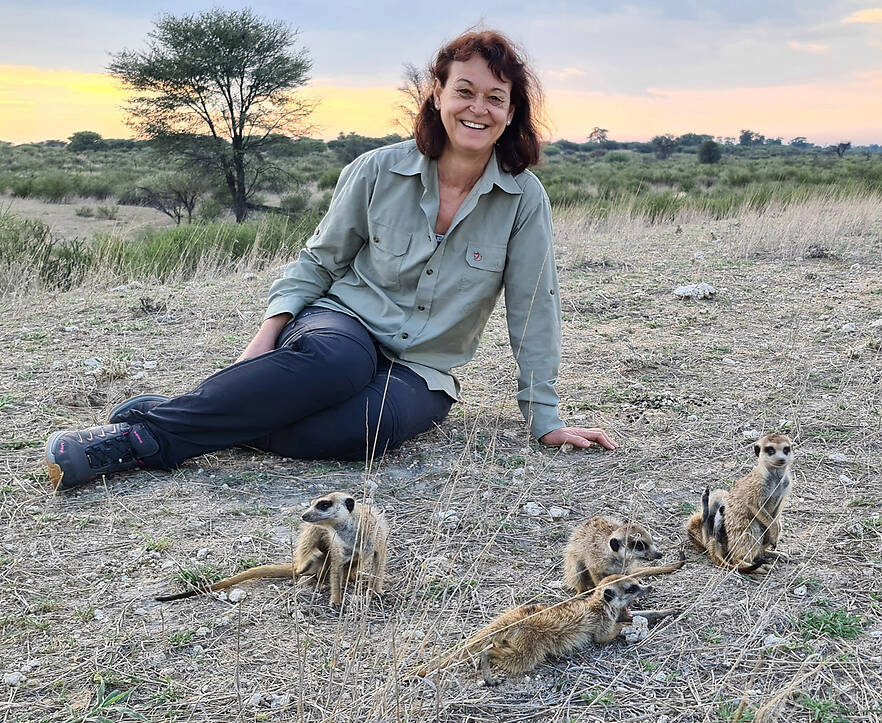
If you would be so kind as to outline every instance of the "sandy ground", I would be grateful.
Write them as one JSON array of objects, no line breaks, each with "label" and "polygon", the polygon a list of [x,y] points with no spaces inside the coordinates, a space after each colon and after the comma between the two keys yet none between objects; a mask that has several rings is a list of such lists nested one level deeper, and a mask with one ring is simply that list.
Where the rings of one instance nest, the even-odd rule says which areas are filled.
[{"label": "sandy ground", "polygon": [[[20,198],[0,194],[0,210],[7,211],[22,218],[37,219],[47,224],[56,235],[68,240],[75,238],[89,239],[96,233],[113,233],[129,238],[136,236],[139,232],[149,227],[164,227],[174,225],[173,220],[155,209],[138,206],[126,206],[118,205],[111,199],[100,201],[93,199],[82,199],[74,200],[69,203],[47,203],[38,199]],[[117,218],[113,220],[79,216],[75,213],[79,208],[88,207],[94,211],[98,206],[110,206],[116,211]]]},{"label": "sandy ground", "polygon": [[[657,228],[622,221],[597,225],[563,212],[557,222],[565,349],[559,384],[564,414],[574,424],[605,426],[623,445],[618,451],[563,454],[530,441],[513,400],[514,370],[501,308],[492,317],[476,359],[462,371],[464,399],[438,429],[367,465],[305,462],[239,450],[193,459],[174,472],[151,471],[122,475],[71,493],[51,495],[43,465],[43,445],[50,431],[99,424],[117,401],[140,392],[181,393],[235,358],[258,324],[272,272],[112,291],[100,286],[0,303],[0,409],[3,413],[3,473],[0,488],[0,631],[3,721],[129,720],[127,708],[150,720],[457,721],[877,721],[882,719],[882,475],[882,327],[882,213],[875,207],[798,208],[734,221],[689,220]],[[682,610],[636,646],[620,640],[554,660],[489,690],[467,664],[420,681],[408,673],[515,604],[563,601],[560,558],[569,532],[580,520],[600,512],[646,523],[669,561],[686,548],[688,565],[669,577],[655,579],[649,605]],[[327,594],[281,581],[252,582],[239,605],[209,596],[167,604],[153,601],[182,575],[229,574],[257,563],[288,560],[307,500],[334,488],[372,497],[391,522],[389,585],[379,601],[352,590],[342,611],[330,608]],[[747,430],[786,430],[796,440],[795,485],[784,516],[781,549],[792,558],[768,575],[745,577],[719,570],[685,544],[683,525],[707,484],[726,487],[752,466]],[[717,296],[703,301],[678,301],[672,288],[699,280],[716,286]],[[550,506],[564,507],[570,516],[553,521]],[[534,518],[524,511],[529,501],[546,511]],[[460,520],[454,527],[442,520],[452,509]],[[103,699],[112,689],[126,698]]]}]

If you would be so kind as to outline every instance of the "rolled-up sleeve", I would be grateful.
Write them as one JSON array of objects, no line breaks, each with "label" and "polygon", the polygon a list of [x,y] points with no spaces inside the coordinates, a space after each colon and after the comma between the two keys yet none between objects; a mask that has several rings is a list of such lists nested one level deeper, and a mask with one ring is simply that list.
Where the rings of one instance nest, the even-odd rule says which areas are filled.
[{"label": "rolled-up sleeve", "polygon": [[530,178],[524,190],[520,211],[509,243],[504,278],[505,301],[510,344],[518,366],[518,404],[534,436],[538,438],[555,429],[565,426],[559,415],[559,398],[555,389],[561,354],[561,310],[554,254],[550,205],[546,193],[537,180]]},{"label": "rolled-up sleeve", "polygon": [[268,307],[264,319],[286,312],[295,316],[305,307],[322,297],[334,282],[347,272],[353,259],[368,237],[368,210],[377,176],[377,167],[371,153],[360,157],[343,169],[334,192],[328,211],[296,260],[290,263],[284,268],[282,277],[276,280],[270,288]]}]

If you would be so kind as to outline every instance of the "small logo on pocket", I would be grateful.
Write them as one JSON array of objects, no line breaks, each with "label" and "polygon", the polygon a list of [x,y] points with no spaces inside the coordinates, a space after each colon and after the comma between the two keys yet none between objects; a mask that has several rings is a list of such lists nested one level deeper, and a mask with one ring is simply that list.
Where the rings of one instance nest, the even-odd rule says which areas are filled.
[{"label": "small logo on pocket", "polygon": [[479,262],[482,258],[481,252],[477,251],[476,250],[473,254],[473,258],[475,262]]}]

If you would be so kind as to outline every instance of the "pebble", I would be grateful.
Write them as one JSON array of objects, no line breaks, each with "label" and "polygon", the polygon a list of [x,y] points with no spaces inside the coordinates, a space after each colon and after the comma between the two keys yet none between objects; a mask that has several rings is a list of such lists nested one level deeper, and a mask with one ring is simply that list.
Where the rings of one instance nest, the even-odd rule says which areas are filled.
[{"label": "pebble", "polygon": [[260,692],[256,692],[249,698],[246,704],[248,707],[255,708],[259,707],[263,701],[263,696]]},{"label": "pebble", "polygon": [[146,369],[151,370],[149,369],[154,369],[158,366],[158,362],[156,361],[147,361],[143,362],[143,368]]},{"label": "pebble", "polygon": [[289,705],[290,701],[290,696],[286,694],[281,695],[271,694],[270,701],[270,709],[279,709]]},{"label": "pebble", "polygon": [[257,279],[259,278],[258,274],[252,272],[248,272],[243,274],[242,278],[244,279],[242,280],[250,280]]},{"label": "pebble", "polygon": [[792,594],[798,597],[805,597],[807,593],[807,586],[803,585],[793,589]]},{"label": "pebble", "polygon": [[737,362],[733,359],[728,357],[723,357],[721,360],[722,363],[729,366],[736,366]]},{"label": "pebble", "polygon": [[868,326],[871,328],[878,328],[882,327],[882,319],[871,321]]},{"label": "pebble", "polygon": [[64,332],[75,332],[79,331],[79,327],[75,325],[70,325],[72,326],[64,326],[63,329]]},{"label": "pebble", "polygon": [[93,369],[98,367],[101,363],[99,359],[95,358],[89,358],[91,359],[84,360],[84,364],[88,367]]},{"label": "pebble", "polygon": [[853,480],[852,480],[847,476],[843,474],[840,474],[838,478],[840,481],[846,484],[853,484]]},{"label": "pebble", "polygon": [[563,519],[569,516],[569,510],[567,509],[555,506],[552,506],[549,510],[549,514],[553,520]]},{"label": "pebble", "polygon": [[196,631],[196,635],[199,637],[203,637],[209,634],[210,633],[210,629],[209,628],[205,626],[200,626]]},{"label": "pebble", "polygon": [[237,588],[228,593],[228,600],[233,603],[238,603],[245,599],[247,595],[246,591]]},{"label": "pebble", "polygon": [[850,460],[844,453],[840,452],[835,452],[828,455],[828,460],[838,463],[846,463]]},{"label": "pebble", "polygon": [[437,517],[445,527],[454,528],[458,525],[460,518],[458,512],[452,508],[442,512],[437,513]]},{"label": "pebble", "polygon": [[629,644],[635,644],[645,639],[649,635],[648,626],[648,619],[639,615],[634,615],[631,624],[622,629],[621,634]]},{"label": "pebble", "polygon": [[840,332],[845,333],[850,333],[856,331],[856,325],[853,323],[846,323],[840,328]]},{"label": "pebble", "polygon": [[26,680],[26,677],[20,672],[13,672],[9,673],[6,673],[3,680],[6,685],[16,687]]},{"label": "pebble", "polygon": [[143,371],[140,371],[135,374],[131,377],[134,381],[138,381],[147,378],[147,373]]},{"label": "pebble", "polygon": [[785,638],[780,637],[770,634],[764,638],[763,644],[765,647],[769,647],[781,644],[781,643],[785,642]]},{"label": "pebble", "polygon": [[698,421],[698,417],[695,415],[690,415],[687,417],[687,421],[690,422],[694,422]]},{"label": "pebble", "polygon": [[537,517],[541,515],[543,511],[541,507],[537,503],[533,501],[528,501],[524,506],[524,512],[529,516],[533,517]]},{"label": "pebble", "polygon": [[882,638],[882,630],[874,630],[869,633],[870,637],[873,638]]},{"label": "pebble", "polygon": [[755,429],[744,429],[743,432],[743,438],[751,440],[755,440],[759,439],[761,435],[759,431]]},{"label": "pebble", "polygon": [[140,616],[146,616],[148,613],[147,609],[143,607],[140,607],[134,610],[134,614]]},{"label": "pebble", "polygon": [[656,485],[655,481],[649,480],[638,485],[638,489],[642,491],[650,491],[655,489]]},{"label": "pebble", "polygon": [[675,296],[682,298],[700,299],[711,298],[717,293],[715,288],[711,285],[701,281],[700,283],[683,285],[676,288],[673,292]]},{"label": "pebble", "polygon": [[208,557],[211,551],[209,547],[205,547],[198,550],[196,555],[196,559],[200,561]]}]

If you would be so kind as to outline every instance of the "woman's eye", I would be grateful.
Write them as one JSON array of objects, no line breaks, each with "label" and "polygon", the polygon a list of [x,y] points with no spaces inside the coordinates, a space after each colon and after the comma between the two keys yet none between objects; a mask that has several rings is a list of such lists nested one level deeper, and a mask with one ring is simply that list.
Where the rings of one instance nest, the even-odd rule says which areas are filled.
[{"label": "woman's eye", "polygon": [[489,99],[490,102],[495,105],[502,105],[504,101],[503,100],[503,99],[497,96],[490,96]]},{"label": "woman's eye", "polygon": [[467,89],[460,89],[457,91],[461,96],[466,97],[470,97],[471,93],[471,91]]}]

